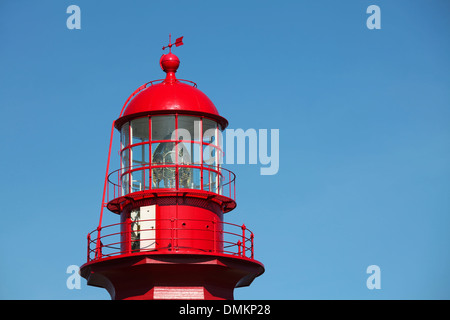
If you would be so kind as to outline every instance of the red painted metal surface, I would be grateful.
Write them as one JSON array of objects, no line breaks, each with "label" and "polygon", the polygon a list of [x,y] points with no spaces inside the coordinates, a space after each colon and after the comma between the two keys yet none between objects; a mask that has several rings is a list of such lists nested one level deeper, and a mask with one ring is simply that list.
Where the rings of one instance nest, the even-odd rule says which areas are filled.
[{"label": "red painted metal surface", "polygon": [[[105,288],[113,299],[131,299],[136,300],[159,299],[177,299],[214,300],[233,299],[233,292],[235,288],[249,286],[255,278],[264,272],[264,266],[255,260],[227,255],[219,255],[205,254],[201,255],[179,254],[150,254],[138,253],[131,255],[121,255],[115,258],[109,258],[92,261],[84,265],[81,269],[81,275],[87,279],[89,285]],[[192,296],[192,291],[196,292]]]},{"label": "red painted metal surface", "polygon": [[[223,130],[228,124],[208,97],[198,89],[195,83],[174,77],[181,61],[170,51],[173,45],[177,47],[183,44],[181,36],[173,44],[169,37],[169,53],[161,57],[160,64],[166,75],[166,79],[147,82],[134,91],[126,101],[117,120],[112,124],[99,224],[97,229],[88,234],[87,261],[81,268],[81,274],[88,280],[88,284],[106,288],[113,299],[233,299],[233,288],[250,285],[254,279],[264,272],[264,266],[254,258],[254,234],[246,226],[223,222],[223,214],[234,209],[236,204],[235,174],[221,166],[219,159],[223,152],[218,142],[219,130]],[[109,170],[115,128],[121,132],[120,168],[111,172]],[[198,119],[199,138],[183,139],[179,132],[197,121],[192,119]],[[104,208],[119,215],[121,222],[102,227]],[[169,161],[159,159],[161,152],[176,154],[175,160]],[[174,132],[166,138],[159,130],[167,131],[172,122]],[[188,159],[183,157],[196,150],[200,150],[195,157]],[[212,130],[212,135],[204,134],[204,129]],[[140,218],[140,215],[153,215],[153,218]],[[157,132],[152,136],[152,125]],[[130,133],[135,131],[140,133],[136,136]],[[165,122],[158,123],[162,119],[170,119]]]}]

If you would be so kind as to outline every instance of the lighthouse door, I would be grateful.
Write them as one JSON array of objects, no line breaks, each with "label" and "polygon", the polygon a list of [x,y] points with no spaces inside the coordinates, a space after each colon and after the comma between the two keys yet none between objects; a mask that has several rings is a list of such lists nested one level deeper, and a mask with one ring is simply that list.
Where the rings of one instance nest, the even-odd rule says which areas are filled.
[{"label": "lighthouse door", "polygon": [[154,250],[156,242],[155,231],[156,205],[150,205],[141,207],[130,212],[131,224],[131,231],[132,251],[135,252],[141,251]]}]

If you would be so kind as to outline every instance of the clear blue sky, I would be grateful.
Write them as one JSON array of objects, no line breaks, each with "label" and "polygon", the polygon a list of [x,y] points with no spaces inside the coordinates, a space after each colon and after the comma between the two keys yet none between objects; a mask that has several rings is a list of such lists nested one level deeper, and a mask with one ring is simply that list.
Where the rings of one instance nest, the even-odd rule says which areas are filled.
[{"label": "clear blue sky", "polygon": [[[208,95],[233,128],[280,129],[280,170],[276,176],[260,176],[259,165],[228,165],[237,175],[238,208],[226,216],[226,221],[244,223],[255,232],[255,256],[266,265],[266,273],[247,288],[235,290],[236,299],[450,299],[450,37],[450,4],[447,0],[251,1],[93,1],[82,0],[58,1],[0,1],[0,72],[1,148],[0,299],[110,299],[105,290],[87,286],[83,278],[80,291],[66,288],[66,267],[85,263],[87,233],[97,227],[110,129],[128,95],[145,82],[163,77],[158,61],[170,32],[175,37],[183,35],[185,45],[175,50],[181,61],[177,76],[197,82],[198,88]],[[81,30],[66,29],[66,8],[73,3],[81,7]],[[369,30],[366,26],[367,6],[374,4],[381,8],[381,30]],[[368,290],[366,268],[373,263],[381,268],[381,290]],[[105,223],[117,222],[115,214],[106,214]]]}]

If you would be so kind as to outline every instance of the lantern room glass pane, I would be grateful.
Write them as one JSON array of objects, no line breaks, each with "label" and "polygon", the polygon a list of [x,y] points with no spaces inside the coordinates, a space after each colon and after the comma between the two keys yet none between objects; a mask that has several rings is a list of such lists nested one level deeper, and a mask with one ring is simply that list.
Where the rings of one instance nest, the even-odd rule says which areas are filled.
[{"label": "lantern room glass pane", "polygon": [[194,189],[201,189],[201,171],[200,169],[196,169],[194,168],[192,172],[192,183],[191,188]]},{"label": "lantern room glass pane", "polygon": [[127,121],[121,128],[121,149],[122,149],[127,146],[128,146],[129,142],[129,124]]},{"label": "lantern room glass pane", "polygon": [[139,191],[144,190],[144,189],[143,170],[139,170],[131,172],[131,192],[135,192]]},{"label": "lantern room glass pane", "polygon": [[[219,184],[217,190],[218,188],[217,193],[222,194],[223,194],[223,186],[225,182],[225,179],[222,173],[219,173],[218,176],[218,182]],[[220,170],[219,172],[221,172]]]},{"label": "lantern room glass pane", "polygon": [[193,143],[192,145],[191,143],[191,150],[192,160],[192,164],[197,165],[201,165],[201,145],[197,143]]},{"label": "lantern room glass pane", "polygon": [[122,195],[125,195],[129,193],[129,174],[127,173],[122,176]]},{"label": "lantern room glass pane", "polygon": [[203,170],[203,190],[212,192],[217,193],[218,193],[217,177],[217,173],[213,171],[209,170]]},{"label": "lantern room glass pane", "polygon": [[149,145],[147,144],[140,144],[142,145],[138,145],[131,148],[132,162],[132,168],[134,169],[139,167],[148,166],[149,162]]},{"label": "lantern room glass pane", "polygon": [[152,187],[153,189],[162,188],[176,188],[175,179],[175,166],[171,166],[167,167],[163,167],[153,168],[152,171]]},{"label": "lantern room glass pane", "polygon": [[204,118],[203,121],[203,142],[206,143],[217,145],[217,124],[216,122],[209,119]]},{"label": "lantern room glass pane", "polygon": [[[175,126],[175,116],[152,116],[151,121],[152,141],[159,140],[175,140],[175,134],[174,136]],[[172,137],[173,134],[173,139]]]},{"label": "lantern room glass pane", "polygon": [[214,167],[217,165],[217,161],[218,149],[212,145],[204,145],[203,148],[203,161],[204,165],[209,165],[210,167]]},{"label": "lantern room glass pane", "polygon": [[133,144],[145,142],[149,140],[149,119],[146,117],[142,118],[139,118],[131,121],[132,143]]},{"label": "lantern room glass pane", "polygon": [[152,165],[169,164],[174,164],[176,159],[175,154],[175,143],[173,142],[164,142],[160,143],[152,143]]},{"label": "lantern room glass pane", "polygon": [[178,119],[178,135],[177,140],[181,140],[200,141],[200,130],[201,120],[199,117],[185,116],[179,116]]},{"label": "lantern room glass pane", "polygon": [[125,149],[122,153],[122,172],[129,170],[129,165],[130,167],[129,160],[129,153],[130,149]]},{"label": "lantern room glass pane", "polygon": [[145,169],[144,171],[143,169],[143,182],[144,190],[148,190],[150,189],[150,185],[151,181],[150,171],[149,169]]},{"label": "lantern room glass pane", "polygon": [[201,171],[200,169],[188,167],[180,166],[179,168],[178,166],[179,174],[178,173],[179,180],[178,182],[179,188],[196,189],[201,189]]},{"label": "lantern room glass pane", "polygon": [[183,164],[188,165],[186,164],[191,164],[193,160],[192,159],[192,150],[191,145],[193,144],[186,142],[179,142],[178,145],[178,156],[177,163],[179,164]]},{"label": "lantern room glass pane", "polygon": [[[189,164],[190,165],[201,165],[200,143],[178,142],[177,147],[178,151],[178,155],[177,164],[185,165]],[[175,150],[173,150],[173,155],[175,155]]]},{"label": "lantern room glass pane", "polygon": [[190,188],[192,187],[193,177],[193,168],[180,166],[178,169],[179,181],[179,188]]},{"label": "lantern room glass pane", "polygon": [[220,148],[216,148],[216,161],[218,165],[223,164],[223,152]]},{"label": "lantern room glass pane", "polygon": [[176,188],[175,181],[175,159],[175,142],[164,142],[162,143],[152,143],[152,166],[161,166],[163,167],[152,168],[152,188]]}]

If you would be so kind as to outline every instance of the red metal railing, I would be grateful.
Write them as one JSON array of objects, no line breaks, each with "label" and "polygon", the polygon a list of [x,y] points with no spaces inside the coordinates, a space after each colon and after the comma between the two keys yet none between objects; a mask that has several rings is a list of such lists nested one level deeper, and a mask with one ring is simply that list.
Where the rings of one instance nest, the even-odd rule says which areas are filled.
[{"label": "red metal railing", "polygon": [[[235,174],[231,171],[221,167],[190,165],[171,164],[157,165],[153,164],[148,166],[139,166],[117,169],[109,174],[106,189],[106,199],[103,205],[106,205],[109,201],[133,192],[152,190],[170,189],[175,191],[188,189],[206,191],[221,195],[236,201],[235,178]],[[152,173],[157,169],[164,170],[174,170],[173,183],[166,186],[162,183],[157,186]],[[188,186],[180,182],[179,170],[191,170],[191,180],[197,180],[198,182]],[[124,176],[126,182],[124,185]]]},{"label": "red metal railing", "polygon": [[[137,91],[140,91],[146,88],[149,84],[152,85],[163,82],[166,79],[156,79],[158,80],[153,80],[148,82],[140,87]],[[182,79],[178,79],[177,77],[176,81],[185,82],[190,84],[194,87],[197,87],[197,84],[195,82],[188,80]],[[133,94],[132,96],[134,96]]]},{"label": "red metal railing", "polygon": [[[138,220],[114,224],[98,228],[87,235],[87,262],[100,259],[122,255],[138,254],[143,252],[147,254],[158,253],[168,254],[173,253],[179,253],[200,254],[204,253],[221,254],[243,257],[254,259],[254,233],[244,225],[240,226],[235,224],[210,220],[188,219],[154,219],[150,220]],[[140,228],[134,231],[130,224],[140,224],[144,222],[149,222],[153,224],[153,228]],[[154,243],[145,249],[140,249],[140,243]],[[197,223],[197,227],[185,228],[186,223]],[[201,228],[198,223],[206,225],[206,228]],[[158,225],[165,225],[159,228]]]}]

